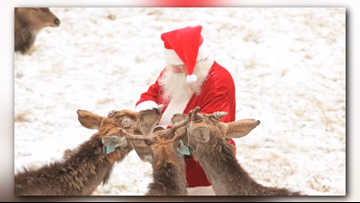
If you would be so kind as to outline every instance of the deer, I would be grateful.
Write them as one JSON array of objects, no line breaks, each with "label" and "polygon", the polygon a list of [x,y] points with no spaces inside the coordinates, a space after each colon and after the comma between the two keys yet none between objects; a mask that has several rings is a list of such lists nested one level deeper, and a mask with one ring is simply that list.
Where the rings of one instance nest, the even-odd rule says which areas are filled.
[{"label": "deer", "polygon": [[[184,141],[189,149],[194,158],[198,160],[203,168],[213,188],[216,195],[263,196],[300,196],[301,192],[291,190],[286,188],[270,187],[264,186],[258,183],[242,168],[235,155],[233,150],[233,146],[226,141],[225,138],[237,138],[244,137],[260,124],[260,120],[250,119],[243,119],[227,123],[221,122],[222,116],[227,114],[227,112],[215,112],[212,114],[201,114],[197,112],[201,109],[197,106],[192,114],[191,122],[186,127],[187,134],[184,138]],[[171,119],[172,123],[177,123],[185,118],[185,114],[176,114]]]},{"label": "deer", "polygon": [[[124,142],[113,144],[109,138],[115,136],[119,137],[119,128],[130,133],[137,133],[141,134],[150,132],[160,118],[160,109],[153,109],[140,112],[135,112],[128,110],[114,111],[110,111],[106,118],[85,110],[77,110],[78,118],[81,125],[89,129],[97,129],[98,131],[90,137],[90,139],[84,142],[77,148],[70,153],[65,159],[59,160],[43,166],[38,169],[28,169],[24,168],[24,171],[16,173],[14,178],[15,185],[14,187],[16,196],[36,196],[40,195],[51,196],[60,196],[91,195],[98,185],[107,183],[115,163],[122,161],[125,157],[133,148],[129,142]],[[126,141],[126,138],[121,139]]]},{"label": "deer", "polygon": [[[125,137],[133,143],[136,141],[142,142],[143,144],[137,144],[133,146],[139,157],[143,160],[152,164],[153,172],[153,182],[148,185],[148,190],[145,195],[150,196],[173,196],[177,195],[178,196],[187,195],[187,184],[185,172],[185,162],[182,154],[179,148],[181,143],[180,139],[186,135],[186,130],[182,128],[191,121],[191,112],[190,112],[183,121],[176,124],[169,129],[162,129],[158,128],[151,134],[147,136],[132,134],[122,129],[119,129],[119,134]],[[113,137],[113,143],[122,144],[126,141],[120,138]]]},{"label": "deer", "polygon": [[14,49],[15,51],[19,51],[22,54],[29,54],[32,52],[34,43],[37,35],[39,31],[46,27],[57,27],[60,25],[60,21],[47,7],[27,8],[22,8],[18,7],[20,8],[15,8],[14,17],[15,38]]}]

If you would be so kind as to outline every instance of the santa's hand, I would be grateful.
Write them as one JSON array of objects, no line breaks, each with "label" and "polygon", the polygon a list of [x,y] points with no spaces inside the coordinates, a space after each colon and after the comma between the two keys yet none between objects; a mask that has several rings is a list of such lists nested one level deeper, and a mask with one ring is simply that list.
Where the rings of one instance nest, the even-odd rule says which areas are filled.
[{"label": "santa's hand", "polygon": [[164,106],[165,105],[162,104],[158,105],[158,109],[157,107],[158,113],[161,113]]},{"label": "santa's hand", "polygon": [[139,112],[141,111],[150,110],[154,109],[154,108],[158,110],[159,114],[161,112],[164,106],[163,104],[158,105],[158,104],[153,101],[146,101],[141,103],[136,106],[135,111]]}]

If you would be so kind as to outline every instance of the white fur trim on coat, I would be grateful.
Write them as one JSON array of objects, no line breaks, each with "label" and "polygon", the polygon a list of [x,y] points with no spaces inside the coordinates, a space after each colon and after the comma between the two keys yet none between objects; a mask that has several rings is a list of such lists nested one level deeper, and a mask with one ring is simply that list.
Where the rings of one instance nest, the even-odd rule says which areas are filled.
[{"label": "white fur trim on coat", "polygon": [[159,108],[159,105],[153,101],[145,101],[141,103],[136,106],[135,111],[140,112],[138,111],[150,110],[154,108]]},{"label": "white fur trim on coat", "polygon": [[177,113],[181,113],[181,115],[184,111],[192,95],[190,95],[190,97],[184,98],[180,100],[171,100],[168,105],[159,122],[159,125],[164,126],[171,126],[171,119],[173,115]]}]

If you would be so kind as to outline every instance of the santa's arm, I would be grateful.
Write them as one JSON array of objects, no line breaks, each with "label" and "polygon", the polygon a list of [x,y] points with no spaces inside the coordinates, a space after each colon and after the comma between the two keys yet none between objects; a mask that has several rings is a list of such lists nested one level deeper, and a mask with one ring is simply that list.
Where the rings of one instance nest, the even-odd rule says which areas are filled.
[{"label": "santa's arm", "polygon": [[203,87],[202,92],[204,96],[199,104],[200,108],[200,113],[204,113],[211,114],[217,111],[224,111],[228,113],[228,114],[222,117],[221,122],[229,122],[234,121],[235,117],[235,107],[236,103],[235,98],[235,87],[231,75],[227,71],[223,71],[210,75],[213,77],[209,77],[206,83]]},{"label": "santa's arm", "polygon": [[141,94],[140,98],[136,104],[136,108],[135,109],[136,111],[140,111],[155,108],[157,108],[158,104],[158,93],[159,89],[158,87],[157,80],[154,84],[149,87],[147,91],[142,94]]},{"label": "santa's arm", "polygon": [[146,92],[142,93],[139,100],[136,102],[135,106],[136,106],[135,110],[137,111],[141,111],[155,108],[159,108],[158,107],[160,96],[160,92],[159,94],[160,88],[160,84],[159,86],[158,80],[162,75],[164,71],[165,70],[163,70],[158,77],[154,84],[151,85]]}]

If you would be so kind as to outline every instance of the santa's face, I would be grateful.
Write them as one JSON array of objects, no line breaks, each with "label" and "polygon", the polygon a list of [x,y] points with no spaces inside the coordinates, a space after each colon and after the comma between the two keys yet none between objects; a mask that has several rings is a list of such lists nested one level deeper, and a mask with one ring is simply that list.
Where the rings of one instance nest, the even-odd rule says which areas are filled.
[{"label": "santa's face", "polygon": [[186,95],[190,95],[193,93],[190,88],[188,83],[186,83],[186,68],[177,66],[168,65],[166,71],[160,81],[159,81],[164,91],[164,95],[163,95],[165,100],[178,99],[183,97]]},{"label": "santa's face", "polygon": [[200,95],[202,84],[206,78],[211,67],[214,62],[213,58],[209,58],[208,60],[197,62],[194,70],[194,74],[198,77],[197,81],[193,83],[189,83],[186,81],[187,71],[186,65],[172,65],[168,64],[164,74],[159,81],[160,87],[161,85],[164,91],[163,96],[165,100],[180,99],[191,96],[195,93]]},{"label": "santa's face", "polygon": [[187,69],[186,70],[186,65],[170,65],[172,69],[173,73],[186,73]]}]

